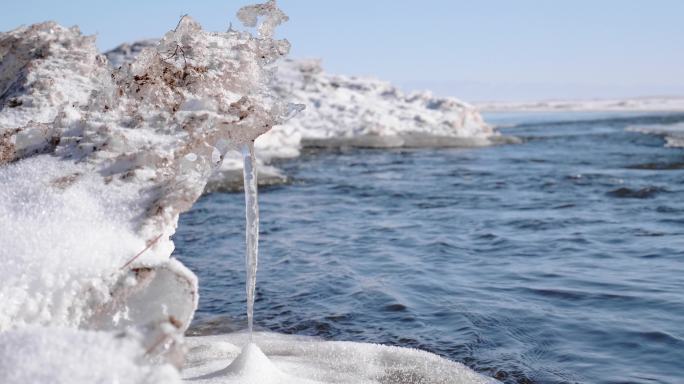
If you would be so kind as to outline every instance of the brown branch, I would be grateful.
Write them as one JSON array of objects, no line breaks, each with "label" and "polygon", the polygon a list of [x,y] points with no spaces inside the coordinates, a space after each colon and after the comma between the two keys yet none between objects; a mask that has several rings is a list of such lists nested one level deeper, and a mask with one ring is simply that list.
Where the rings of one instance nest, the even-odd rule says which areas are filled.
[{"label": "brown branch", "polygon": [[129,265],[139,257],[145,252],[151,248],[162,236],[162,234],[160,234],[149,242],[145,248],[130,259],[120,268],[122,270],[129,266]]}]

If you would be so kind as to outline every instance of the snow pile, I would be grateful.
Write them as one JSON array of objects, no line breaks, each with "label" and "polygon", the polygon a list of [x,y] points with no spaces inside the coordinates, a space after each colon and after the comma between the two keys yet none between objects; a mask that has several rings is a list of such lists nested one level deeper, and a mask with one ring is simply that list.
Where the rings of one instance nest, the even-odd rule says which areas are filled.
[{"label": "snow pile", "polygon": [[662,136],[665,138],[667,147],[677,147],[684,148],[684,123],[676,123],[672,124],[662,124],[631,126],[626,129],[629,131]]},{"label": "snow pile", "polygon": [[326,74],[317,60],[286,61],[279,67],[278,80],[274,87],[279,94],[306,105],[306,109],[286,124],[277,128],[260,138],[260,150],[272,156],[293,156],[296,152],[278,153],[279,143],[293,144],[285,142],[300,137],[304,146],[415,147],[466,146],[489,145],[498,140],[498,133],[485,123],[482,117],[474,107],[453,98],[436,98],[428,92],[406,94],[390,84],[376,79]]},{"label": "snow pile", "polygon": [[[303,147],[340,147],[344,146],[382,148],[409,147],[475,147],[515,141],[511,138],[503,137],[484,121],[477,109],[456,99],[435,97],[428,92],[406,94],[391,84],[371,78],[335,75],[324,73],[319,60],[287,60],[279,65],[277,74],[271,86],[280,97],[305,106],[304,110],[288,121],[276,127],[257,139],[256,150],[260,167],[260,180],[267,184],[287,180],[278,169],[267,165],[272,159],[297,157]],[[233,186],[240,183],[241,159],[235,155],[225,160],[219,173],[213,176],[208,187],[210,191]],[[154,40],[144,40],[130,45],[124,44],[105,54],[114,66],[131,61],[141,49],[154,44]]]},{"label": "snow pile", "polygon": [[322,341],[314,338],[261,332],[254,334],[254,344],[249,343],[247,334],[242,333],[214,336],[190,337],[186,339],[189,347],[186,366],[183,372],[184,379],[197,383],[286,384],[329,383],[347,383],[351,384],[372,383],[412,384],[416,383],[473,384],[488,383],[495,384],[496,380],[482,376],[462,365],[419,350],[361,343]]},{"label": "snow pile", "polygon": [[562,111],[568,112],[573,111],[595,111],[599,112],[622,111],[667,112],[684,111],[684,98],[678,97],[654,97],[652,98],[610,99],[580,100],[554,100],[531,102],[485,102],[477,103],[477,106],[480,110],[488,112],[539,112]]},{"label": "snow pile", "polygon": [[29,328],[0,333],[0,378],[3,384],[52,383],[128,383],[132,384],[163,383],[181,383],[179,372],[171,364],[152,365],[141,363],[145,358],[145,350],[135,338],[120,337],[109,332],[83,331],[65,328],[50,327]]}]

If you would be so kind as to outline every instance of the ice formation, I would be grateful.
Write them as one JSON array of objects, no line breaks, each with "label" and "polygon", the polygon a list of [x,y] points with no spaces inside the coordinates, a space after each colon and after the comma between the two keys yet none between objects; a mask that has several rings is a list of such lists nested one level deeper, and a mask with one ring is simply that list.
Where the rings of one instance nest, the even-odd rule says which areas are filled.
[{"label": "ice formation", "polygon": [[[330,147],[349,146],[382,148],[405,147],[464,147],[482,146],[516,141],[511,138],[504,137],[485,122],[476,108],[457,99],[436,97],[427,92],[406,94],[393,85],[376,79],[327,74],[323,69],[319,60],[286,60],[278,66],[278,74],[271,85],[275,92],[283,98],[307,107],[293,118],[271,130],[257,139],[256,144],[261,180],[267,184],[286,180],[285,176],[276,168],[267,165],[272,159],[297,157],[303,147]],[[232,186],[240,182],[241,158],[234,156],[225,160],[221,169],[210,180],[208,188],[214,190]],[[117,65],[131,61],[146,46],[154,44],[153,39],[130,44],[124,44],[106,54],[112,64]]]},{"label": "ice formation", "polygon": [[258,261],[259,219],[258,194],[258,184],[255,154],[254,143],[243,144],[242,151],[242,155],[244,159],[243,172],[245,202],[246,224],[246,252],[245,257],[246,279],[247,310],[248,332],[251,334],[253,330],[253,310],[255,297],[256,281],[256,276]]},{"label": "ice formation", "polygon": [[665,138],[667,147],[675,147],[684,148],[684,123],[674,123],[672,124],[659,124],[647,125],[631,126],[626,129],[629,131],[662,136]]}]

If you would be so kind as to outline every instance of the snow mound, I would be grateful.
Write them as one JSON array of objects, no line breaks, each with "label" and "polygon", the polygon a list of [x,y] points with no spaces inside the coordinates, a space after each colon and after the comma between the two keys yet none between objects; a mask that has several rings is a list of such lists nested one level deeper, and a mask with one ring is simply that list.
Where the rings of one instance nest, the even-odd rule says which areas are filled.
[{"label": "snow mound", "polygon": [[182,373],[184,379],[189,382],[206,383],[227,383],[296,384],[303,383],[403,384],[426,383],[463,384],[498,383],[493,379],[485,377],[460,364],[420,350],[385,346],[374,344],[332,341],[322,341],[316,338],[259,332],[254,334],[252,343],[246,333],[193,337],[186,338],[188,349],[186,364]]},{"label": "snow mound", "polygon": [[684,148],[684,123],[675,123],[673,124],[667,124],[632,126],[626,128],[629,131],[656,135],[665,137],[667,147],[675,147]]},{"label": "snow mound", "polygon": [[3,384],[49,383],[57,384],[91,383],[128,383],[133,384],[172,383],[181,383],[180,376],[176,368],[169,364],[152,365],[145,362],[145,349],[133,338],[121,337],[108,332],[90,331],[81,331],[73,329],[52,327],[44,327],[36,328],[30,327],[25,329],[0,332],[0,377]]},{"label": "snow mound", "polygon": [[378,79],[326,74],[318,60],[287,60],[279,67],[278,80],[274,87],[278,93],[305,105],[306,109],[286,124],[261,137],[262,149],[268,151],[278,147],[269,145],[270,141],[280,142],[277,136],[294,137],[301,136],[303,146],[367,146],[372,147],[475,146],[492,144],[490,139],[499,135],[483,119],[477,110],[470,105],[453,98],[441,98],[433,96],[429,91],[406,94],[391,84]]}]

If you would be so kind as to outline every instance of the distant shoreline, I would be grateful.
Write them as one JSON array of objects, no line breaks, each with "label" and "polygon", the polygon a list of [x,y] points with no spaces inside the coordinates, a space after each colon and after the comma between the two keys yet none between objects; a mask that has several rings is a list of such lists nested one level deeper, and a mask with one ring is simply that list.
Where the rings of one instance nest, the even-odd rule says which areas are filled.
[{"label": "distant shoreline", "polygon": [[576,100],[554,100],[523,102],[476,102],[472,104],[482,112],[551,112],[555,111],[564,112],[583,112],[587,111],[604,112],[620,111],[651,112],[684,112],[684,96],[680,97],[651,97],[616,99],[598,99]]}]

